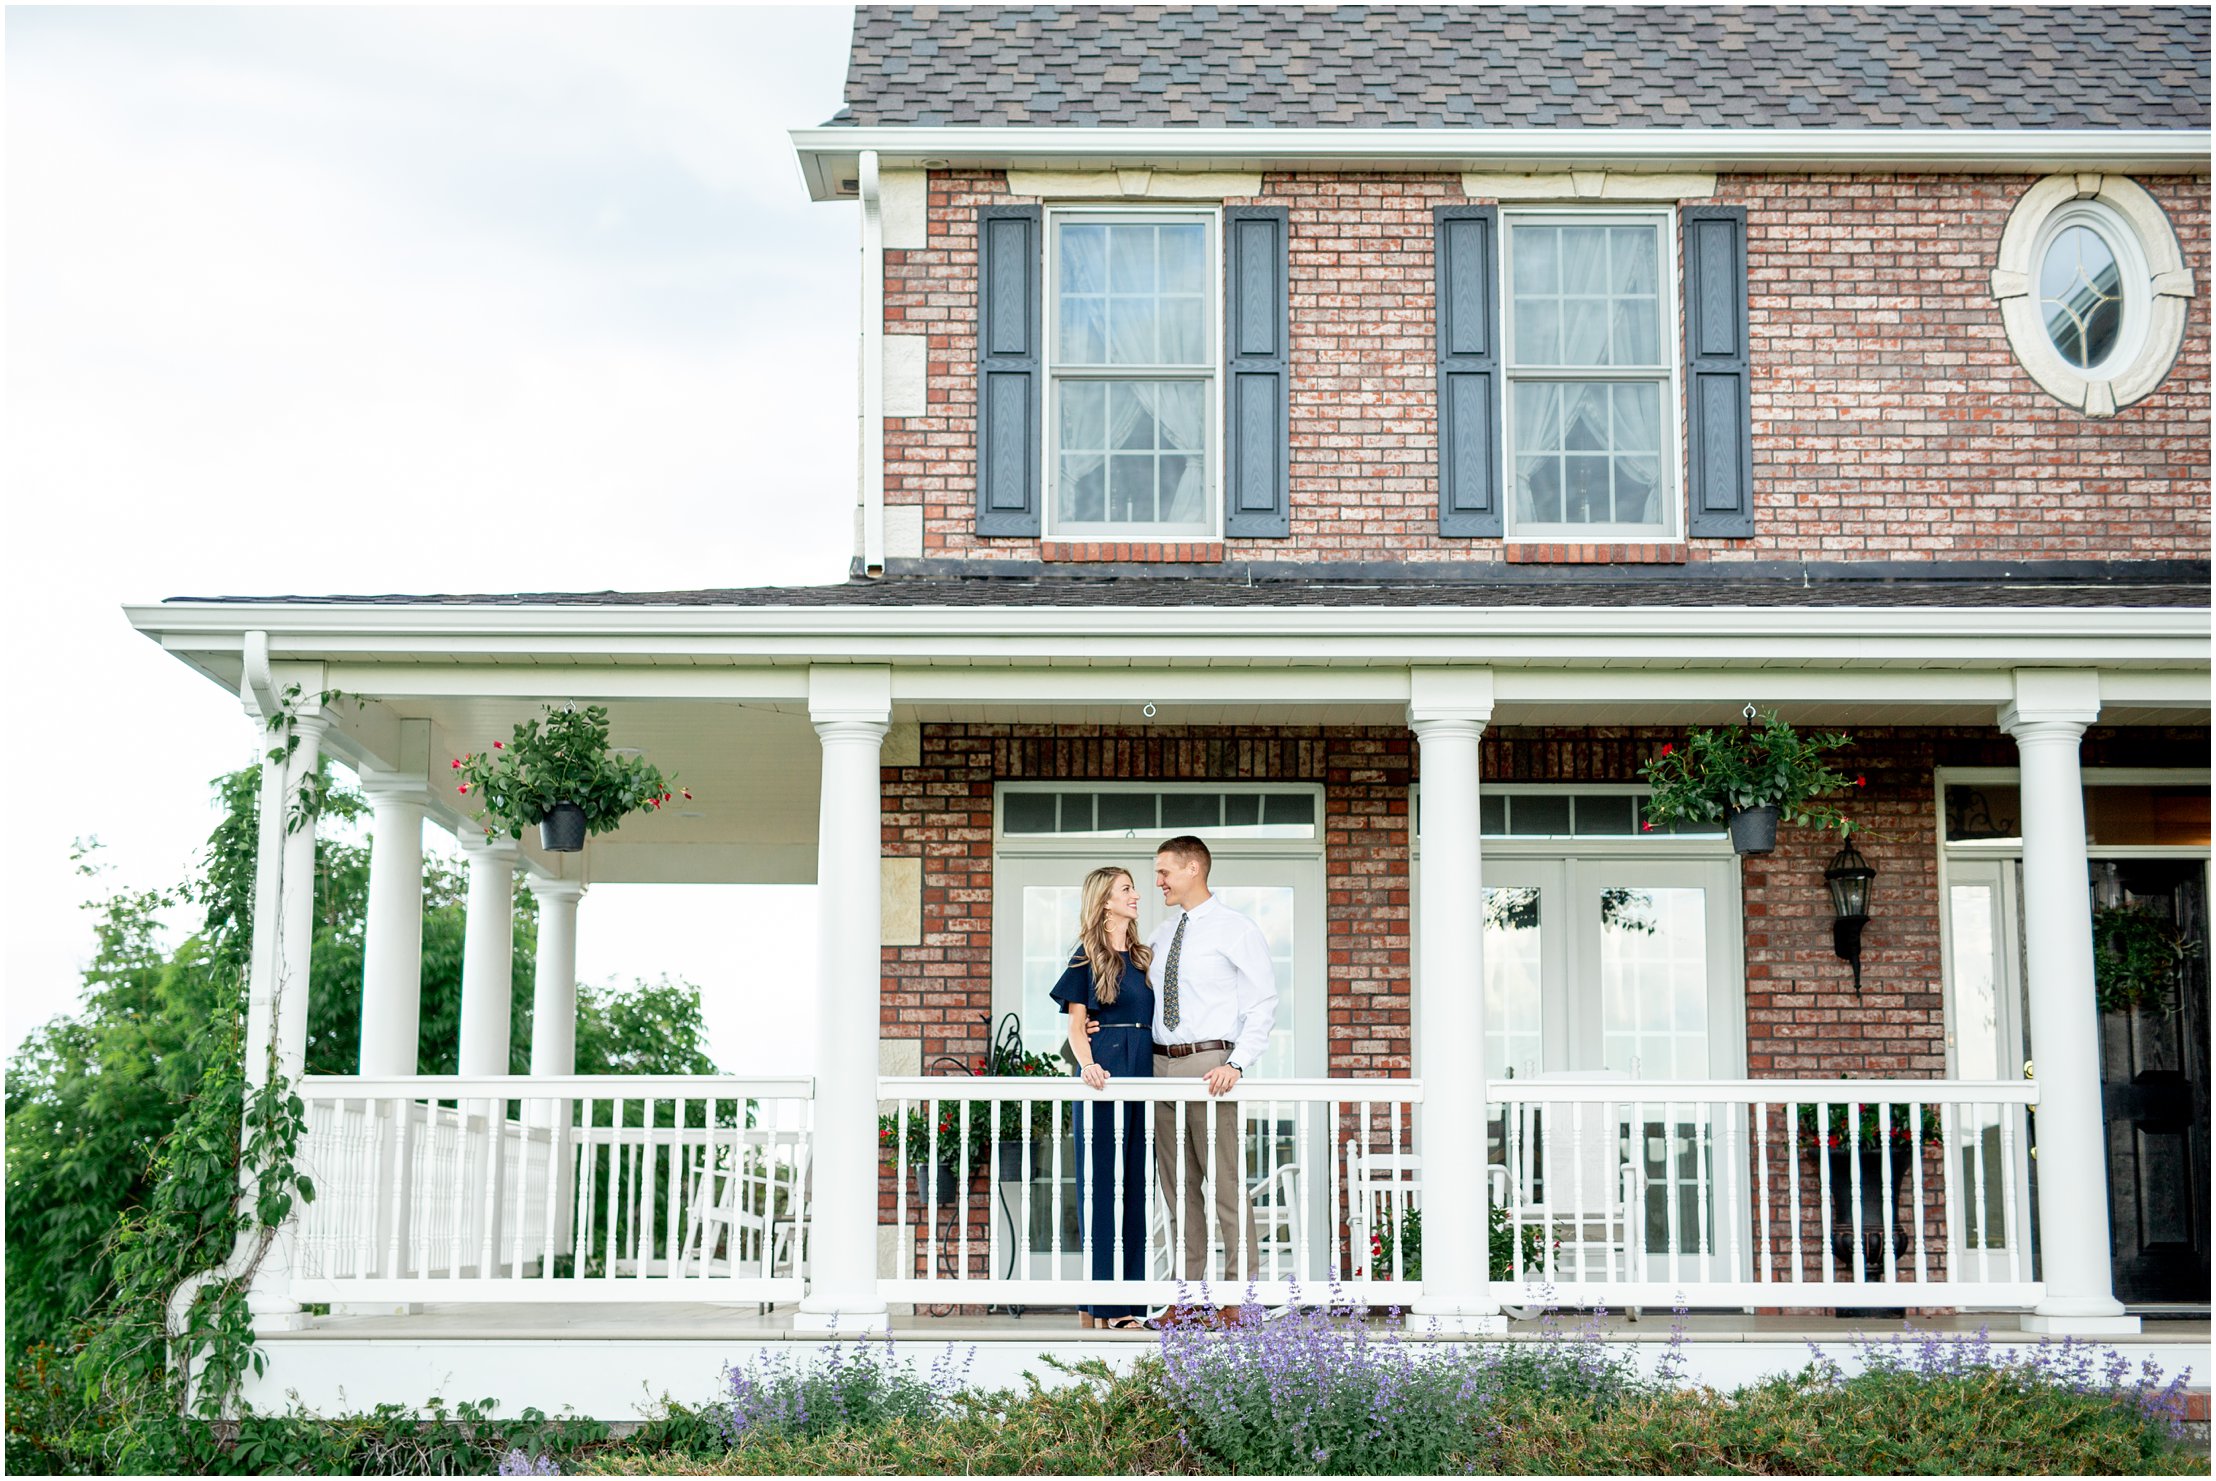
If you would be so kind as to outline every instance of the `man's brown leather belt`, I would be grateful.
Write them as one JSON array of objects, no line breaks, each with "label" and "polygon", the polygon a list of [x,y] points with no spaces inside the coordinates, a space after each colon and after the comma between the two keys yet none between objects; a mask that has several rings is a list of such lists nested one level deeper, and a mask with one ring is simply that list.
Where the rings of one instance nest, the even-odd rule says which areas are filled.
[{"label": "man's brown leather belt", "polygon": [[1229,1052],[1235,1047],[1232,1041],[1212,1040],[1183,1044],[1165,1044],[1158,1041],[1154,1042],[1153,1049],[1155,1053],[1174,1058],[1186,1057],[1196,1053],[1215,1051]]}]

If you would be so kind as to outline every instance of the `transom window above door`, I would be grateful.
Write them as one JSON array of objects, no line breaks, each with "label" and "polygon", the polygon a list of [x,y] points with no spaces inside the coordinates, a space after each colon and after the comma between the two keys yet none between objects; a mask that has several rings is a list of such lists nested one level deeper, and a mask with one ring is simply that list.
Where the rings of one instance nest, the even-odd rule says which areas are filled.
[{"label": "transom window above door", "polygon": [[1005,837],[1134,838],[1151,843],[1181,833],[1205,838],[1314,839],[1317,835],[1317,798],[1313,790],[1162,790],[1122,787],[1095,789],[1079,784],[1005,785],[1002,791],[1001,833]]},{"label": "transom window above door", "polygon": [[1523,539],[1653,538],[1677,533],[1675,342],[1675,266],[1668,212],[1505,214],[1506,418],[1511,488],[1507,534]]},{"label": "transom window above door", "polygon": [[1216,400],[1215,223],[1213,213],[1137,214],[1056,211],[1049,216],[1050,323],[1048,328],[1050,537],[1213,535],[1217,528],[1211,459]]}]

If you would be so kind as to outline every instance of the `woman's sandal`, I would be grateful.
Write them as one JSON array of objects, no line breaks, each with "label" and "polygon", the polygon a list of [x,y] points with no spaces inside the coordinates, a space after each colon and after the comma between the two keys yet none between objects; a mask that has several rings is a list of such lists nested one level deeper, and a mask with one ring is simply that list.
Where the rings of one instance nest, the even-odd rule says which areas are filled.
[{"label": "woman's sandal", "polygon": [[1101,1320],[1098,1325],[1111,1330],[1128,1331],[1142,1331],[1151,1330],[1150,1324],[1142,1318],[1131,1316],[1120,1316]]}]

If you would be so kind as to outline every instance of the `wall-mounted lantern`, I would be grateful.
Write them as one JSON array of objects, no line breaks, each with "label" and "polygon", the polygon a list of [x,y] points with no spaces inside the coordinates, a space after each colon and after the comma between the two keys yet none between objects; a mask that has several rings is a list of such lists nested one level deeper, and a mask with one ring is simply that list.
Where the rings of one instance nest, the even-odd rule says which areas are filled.
[{"label": "wall-mounted lantern", "polygon": [[1860,965],[1862,932],[1869,919],[1870,892],[1875,870],[1853,845],[1850,838],[1826,867],[1825,876],[1834,911],[1833,933],[1835,953],[1853,966],[1855,992],[1860,993]]}]

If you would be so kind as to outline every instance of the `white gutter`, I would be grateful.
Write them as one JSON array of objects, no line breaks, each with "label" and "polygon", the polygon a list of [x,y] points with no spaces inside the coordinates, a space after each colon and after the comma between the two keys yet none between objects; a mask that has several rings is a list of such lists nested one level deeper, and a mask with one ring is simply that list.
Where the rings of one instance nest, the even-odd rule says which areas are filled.
[{"label": "white gutter", "polygon": [[160,640],[222,636],[229,651],[241,651],[241,634],[252,628],[277,633],[292,650],[307,641],[356,640],[389,646],[392,640],[563,639],[877,637],[1127,636],[1159,642],[1172,616],[1206,617],[1205,636],[1301,639],[1408,636],[1649,638],[1657,636],[1656,615],[1668,613],[1667,636],[1851,639],[1893,637],[2083,637],[2209,640],[2206,608],[1965,608],[1956,606],[1810,607],[1641,605],[1633,597],[1609,606],[1228,607],[1200,602],[1177,606],[883,605],[808,605],[806,588],[794,589],[795,604],[774,606],[412,603],[178,602],[126,606],[133,627]]},{"label": "white gutter", "polygon": [[2035,173],[2093,170],[2127,173],[2207,174],[2212,138],[2208,129],[1586,128],[928,127],[809,127],[789,132],[813,200],[851,198],[858,193],[861,155],[875,152],[881,168],[1041,166],[1067,169],[1124,167],[1242,169],[1331,166],[1432,171],[1606,169],[1764,172],[1842,168],[1912,172]]},{"label": "white gutter", "polygon": [[860,402],[861,556],[865,576],[881,577],[884,565],[884,455],[883,229],[877,153],[865,149],[858,159],[862,262]]}]

